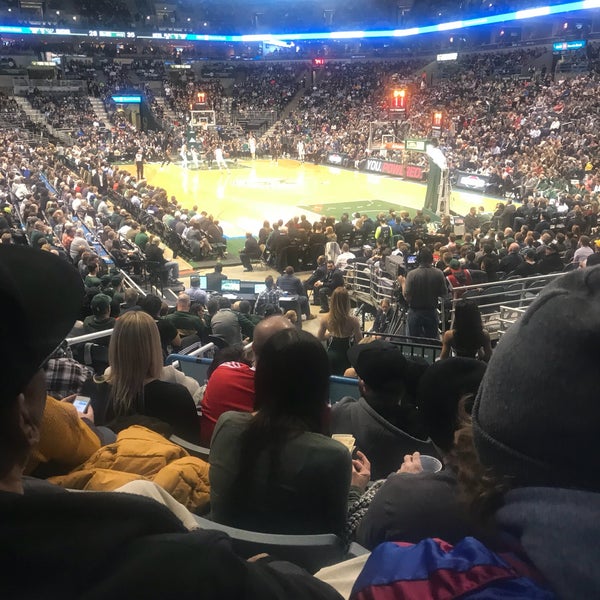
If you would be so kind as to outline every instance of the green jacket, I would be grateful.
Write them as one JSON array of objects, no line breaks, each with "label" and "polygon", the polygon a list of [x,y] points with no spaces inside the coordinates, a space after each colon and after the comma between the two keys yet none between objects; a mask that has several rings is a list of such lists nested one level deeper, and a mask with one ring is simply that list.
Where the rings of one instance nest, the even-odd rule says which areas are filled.
[{"label": "green jacket", "polygon": [[143,251],[145,251],[145,248],[147,243],[149,239],[149,236],[144,232],[140,232],[138,233],[137,233],[134,239],[135,244]]}]

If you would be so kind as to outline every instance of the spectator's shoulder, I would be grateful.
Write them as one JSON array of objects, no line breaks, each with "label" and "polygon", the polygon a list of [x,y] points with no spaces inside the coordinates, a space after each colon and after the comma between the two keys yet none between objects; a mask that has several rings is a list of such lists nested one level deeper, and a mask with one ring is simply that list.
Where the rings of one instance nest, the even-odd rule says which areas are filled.
[{"label": "spectator's shoulder", "polygon": [[354,409],[358,405],[359,399],[349,396],[345,396],[333,405],[331,410],[332,414],[346,412]]}]

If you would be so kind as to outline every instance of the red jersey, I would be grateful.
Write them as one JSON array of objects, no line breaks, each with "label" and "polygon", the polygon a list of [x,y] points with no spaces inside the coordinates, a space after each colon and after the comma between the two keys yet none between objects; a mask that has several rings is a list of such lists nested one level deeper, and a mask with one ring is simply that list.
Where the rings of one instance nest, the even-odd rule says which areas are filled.
[{"label": "red jersey", "polygon": [[252,412],[254,408],[254,399],[255,395],[254,384],[254,368],[244,363],[234,362],[222,363],[212,374],[205,390],[202,402],[201,431],[201,442],[203,446],[209,447],[215,425],[218,419],[224,412],[233,411]]}]

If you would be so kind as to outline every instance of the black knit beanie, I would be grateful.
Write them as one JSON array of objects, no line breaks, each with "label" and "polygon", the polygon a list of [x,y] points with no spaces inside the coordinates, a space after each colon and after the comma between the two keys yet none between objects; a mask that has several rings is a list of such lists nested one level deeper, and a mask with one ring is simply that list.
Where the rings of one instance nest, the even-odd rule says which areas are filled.
[{"label": "black knit beanie", "polygon": [[597,396],[600,367],[600,266],[574,271],[558,278],[544,289],[528,309],[523,317],[504,334],[494,352],[479,390],[473,410],[473,425],[476,448],[482,464],[493,468],[496,474],[510,476],[515,486],[538,486],[569,487],[600,491],[600,402]]}]

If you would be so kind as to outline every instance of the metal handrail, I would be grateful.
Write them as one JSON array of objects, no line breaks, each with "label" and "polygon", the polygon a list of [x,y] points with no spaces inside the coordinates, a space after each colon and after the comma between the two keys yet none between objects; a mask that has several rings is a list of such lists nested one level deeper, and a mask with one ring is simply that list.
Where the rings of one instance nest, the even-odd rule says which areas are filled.
[{"label": "metal handrail", "polygon": [[509,285],[521,283],[528,284],[531,282],[542,280],[552,280],[566,274],[562,272],[557,273],[553,273],[546,275],[539,275],[517,279],[506,279],[493,282],[487,282],[452,288],[455,291],[463,292],[474,289],[484,289],[495,286],[504,285]]},{"label": "metal handrail", "polygon": [[91,341],[109,336],[113,333],[113,329],[109,329],[82,335],[66,339],[68,346],[70,346]]},{"label": "metal handrail", "polygon": [[[198,357],[204,354],[215,347],[215,343],[210,342],[185,355],[191,357]],[[176,353],[167,357],[166,362],[167,365],[171,365],[176,368],[179,368],[180,366],[179,360],[173,360],[171,363],[170,359],[172,356],[176,356]]]},{"label": "metal handrail", "polygon": [[[503,335],[511,325],[512,325],[520,318],[525,314],[527,307],[515,307],[511,306],[501,305],[498,320],[500,324],[500,327],[498,331],[498,335]],[[515,318],[515,314],[517,315]]]},{"label": "metal handrail", "polygon": [[[453,327],[456,304],[460,301],[469,290],[476,290],[482,292],[472,298],[482,309],[482,315],[485,323],[489,325],[493,323],[501,325],[498,330],[502,332],[501,312],[503,307],[510,310],[525,309],[545,286],[552,281],[565,274],[561,272],[546,275],[542,275],[510,280],[503,280],[453,288],[453,296],[450,302],[449,314],[441,320],[444,327],[449,321],[449,328]],[[504,289],[487,293],[485,291],[499,287]],[[518,289],[507,290],[508,285]],[[538,281],[540,285],[535,285]]]}]

